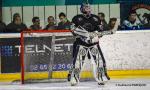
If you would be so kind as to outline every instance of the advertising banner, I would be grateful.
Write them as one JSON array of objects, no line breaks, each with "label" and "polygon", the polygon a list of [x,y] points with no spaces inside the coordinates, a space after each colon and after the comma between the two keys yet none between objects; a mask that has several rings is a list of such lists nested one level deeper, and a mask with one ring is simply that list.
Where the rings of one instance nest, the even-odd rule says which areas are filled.
[{"label": "advertising banner", "polygon": [[0,50],[1,66],[1,73],[13,73],[20,72],[21,65],[20,64],[20,38],[0,38]]},{"label": "advertising banner", "polygon": [[[38,71],[48,71],[48,67],[51,59],[51,48],[52,36],[45,36],[43,37],[29,37],[25,38],[24,46],[25,44],[24,60],[27,67],[25,67],[27,71],[35,72]],[[21,68],[20,51],[21,53],[20,38],[20,37],[16,38],[0,38],[0,49],[1,67],[1,73],[13,73],[20,72]],[[64,70],[68,70],[72,65],[72,48],[74,40],[72,36],[55,36],[56,40],[54,46],[54,55],[53,70],[55,71]]]},{"label": "advertising banner", "polygon": [[50,62],[51,62],[51,57],[52,53],[51,52],[53,47],[54,51],[54,57],[52,61],[53,61],[53,71],[58,71],[62,70],[62,71],[70,69],[72,65],[72,50],[73,42],[74,40],[72,36],[56,36],[55,38],[55,42],[54,47],[50,46],[52,45],[52,36],[46,36],[42,37],[26,37],[24,40],[24,46],[25,44],[24,51],[24,56],[25,70],[28,72],[33,72],[44,71],[48,71]]}]

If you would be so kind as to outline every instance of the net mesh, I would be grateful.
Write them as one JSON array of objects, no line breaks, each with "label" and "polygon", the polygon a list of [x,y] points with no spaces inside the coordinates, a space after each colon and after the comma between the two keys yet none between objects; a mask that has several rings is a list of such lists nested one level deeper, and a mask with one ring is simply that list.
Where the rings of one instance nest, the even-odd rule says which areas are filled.
[{"label": "net mesh", "polygon": [[[22,82],[35,82],[37,79],[38,83],[40,81],[53,81],[55,78],[55,81],[63,80],[67,80],[68,71],[72,66],[72,52],[74,39],[71,33],[72,32],[33,32],[27,33],[22,33],[21,41],[22,43]],[[82,73],[81,77],[84,78],[92,77],[89,69],[87,67],[86,73]],[[85,72],[84,70],[83,72]]]}]

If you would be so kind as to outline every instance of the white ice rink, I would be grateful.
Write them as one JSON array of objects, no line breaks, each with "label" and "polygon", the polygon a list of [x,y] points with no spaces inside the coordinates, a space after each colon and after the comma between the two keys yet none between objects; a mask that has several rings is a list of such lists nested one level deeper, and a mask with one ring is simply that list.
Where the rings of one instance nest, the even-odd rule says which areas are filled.
[{"label": "white ice rink", "polygon": [[67,82],[53,83],[42,83],[26,84],[22,85],[18,84],[14,84],[8,85],[9,84],[5,85],[7,84],[0,85],[0,90],[150,90],[150,79],[114,79],[110,80],[105,86],[100,86],[94,81],[85,82],[81,82],[76,86],[69,86],[71,85]]}]

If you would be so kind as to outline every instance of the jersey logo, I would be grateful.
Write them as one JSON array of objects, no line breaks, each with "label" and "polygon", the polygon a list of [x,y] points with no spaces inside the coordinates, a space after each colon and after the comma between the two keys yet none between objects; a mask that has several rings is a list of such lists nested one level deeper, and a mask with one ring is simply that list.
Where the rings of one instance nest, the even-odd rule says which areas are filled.
[{"label": "jersey logo", "polygon": [[88,31],[93,30],[93,25],[90,23],[85,23],[83,26],[83,28],[87,30]]}]

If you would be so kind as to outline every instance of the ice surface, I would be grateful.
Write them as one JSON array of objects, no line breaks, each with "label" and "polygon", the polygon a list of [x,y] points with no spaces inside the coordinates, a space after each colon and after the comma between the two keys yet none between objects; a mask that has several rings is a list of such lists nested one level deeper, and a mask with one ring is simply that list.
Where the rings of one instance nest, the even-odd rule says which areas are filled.
[{"label": "ice surface", "polygon": [[[23,85],[19,84],[15,84],[7,85],[9,84],[0,85],[0,90],[150,90],[150,79],[112,79],[103,86],[100,86],[96,83],[98,82],[92,81],[81,82],[76,86],[70,86],[70,83],[69,82],[51,83],[41,83],[25,84]],[[128,86],[125,86],[126,85]],[[139,86],[136,86],[137,85]]]}]

